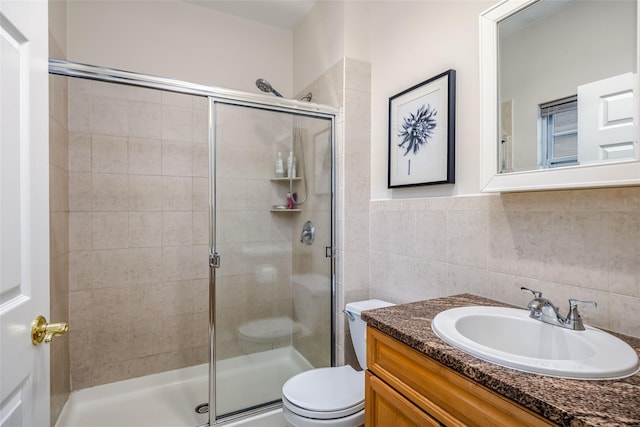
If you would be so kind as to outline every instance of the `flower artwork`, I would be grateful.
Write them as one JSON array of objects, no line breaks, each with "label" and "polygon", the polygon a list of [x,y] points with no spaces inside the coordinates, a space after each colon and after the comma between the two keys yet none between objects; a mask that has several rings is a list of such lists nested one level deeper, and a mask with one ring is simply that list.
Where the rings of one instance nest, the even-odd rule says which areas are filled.
[{"label": "flower artwork", "polygon": [[404,156],[408,155],[411,151],[414,155],[418,153],[420,146],[426,144],[433,134],[434,129],[437,124],[436,120],[437,110],[429,105],[423,104],[414,115],[412,112],[408,117],[405,117],[402,126],[402,131],[397,135],[403,139],[397,146],[405,148]]},{"label": "flower artwork", "polygon": [[451,70],[404,91],[389,99],[389,188],[418,185],[453,183],[455,138],[455,70]]}]

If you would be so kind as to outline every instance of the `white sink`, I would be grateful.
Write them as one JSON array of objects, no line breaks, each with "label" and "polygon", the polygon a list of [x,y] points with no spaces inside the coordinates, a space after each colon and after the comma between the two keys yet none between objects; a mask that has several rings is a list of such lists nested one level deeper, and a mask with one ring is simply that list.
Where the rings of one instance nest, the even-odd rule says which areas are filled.
[{"label": "white sink", "polygon": [[486,361],[507,367],[527,372],[562,378],[599,380],[624,378],[638,372],[639,366],[638,356],[635,350],[623,341],[601,330],[587,326],[585,331],[575,331],[547,324],[529,317],[529,312],[525,310],[499,307],[472,306],[451,309],[441,312],[433,319],[432,328],[439,337],[449,344],[463,351]]}]

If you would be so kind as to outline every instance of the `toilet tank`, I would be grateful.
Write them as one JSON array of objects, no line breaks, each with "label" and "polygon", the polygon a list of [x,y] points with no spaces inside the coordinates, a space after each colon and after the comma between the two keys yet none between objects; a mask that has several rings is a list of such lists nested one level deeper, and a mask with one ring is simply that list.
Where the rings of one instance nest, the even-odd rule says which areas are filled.
[{"label": "toilet tank", "polygon": [[345,311],[351,314],[346,316],[348,317],[350,333],[355,352],[359,363],[362,369],[366,369],[366,323],[361,319],[360,315],[362,311],[385,307],[395,305],[392,303],[375,299],[362,301],[349,303],[345,307]]}]

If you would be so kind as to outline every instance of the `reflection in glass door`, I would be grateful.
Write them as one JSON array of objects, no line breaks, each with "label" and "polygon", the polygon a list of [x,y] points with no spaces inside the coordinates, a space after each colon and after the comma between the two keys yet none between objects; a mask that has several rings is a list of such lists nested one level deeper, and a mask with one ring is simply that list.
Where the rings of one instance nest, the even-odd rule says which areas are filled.
[{"label": "reflection in glass door", "polygon": [[212,221],[215,225],[212,235],[212,253],[217,252],[221,260],[219,268],[211,269],[215,290],[214,300],[215,348],[215,414],[217,418],[280,402],[282,384],[292,376],[304,370],[332,365],[332,261],[330,249],[333,245],[332,220],[332,150],[333,116],[304,114],[239,105],[211,100],[214,135],[211,155],[215,171]]}]

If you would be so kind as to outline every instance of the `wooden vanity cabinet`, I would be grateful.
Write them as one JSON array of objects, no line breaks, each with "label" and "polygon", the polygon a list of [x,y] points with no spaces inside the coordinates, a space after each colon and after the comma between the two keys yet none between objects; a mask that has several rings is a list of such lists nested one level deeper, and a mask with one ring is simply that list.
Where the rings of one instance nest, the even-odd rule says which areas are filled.
[{"label": "wooden vanity cabinet", "polygon": [[454,426],[552,426],[557,425],[514,402],[472,381],[372,327],[367,327],[367,360],[368,370],[365,376],[365,427]]}]

